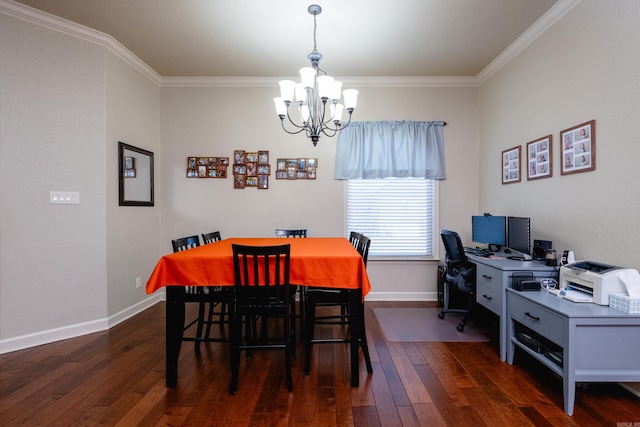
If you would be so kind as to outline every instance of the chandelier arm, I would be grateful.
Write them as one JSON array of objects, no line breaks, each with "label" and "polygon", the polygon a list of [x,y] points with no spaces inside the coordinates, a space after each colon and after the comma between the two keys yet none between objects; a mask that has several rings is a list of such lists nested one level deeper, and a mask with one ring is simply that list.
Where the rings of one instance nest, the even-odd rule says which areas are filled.
[{"label": "chandelier arm", "polygon": [[282,117],[281,122],[281,124],[283,129],[286,133],[291,134],[293,135],[298,134],[305,130],[307,128],[304,126],[299,126],[292,122],[294,126],[298,128],[298,130],[296,131],[291,131],[286,128],[284,124],[284,120]]}]

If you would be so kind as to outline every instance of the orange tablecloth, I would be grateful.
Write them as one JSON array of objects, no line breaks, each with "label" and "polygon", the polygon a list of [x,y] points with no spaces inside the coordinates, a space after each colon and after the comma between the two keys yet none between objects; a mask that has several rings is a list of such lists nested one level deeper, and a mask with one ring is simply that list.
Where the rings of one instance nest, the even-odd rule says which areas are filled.
[{"label": "orange tablecloth", "polygon": [[345,238],[232,238],[188,250],[163,256],[156,266],[146,285],[146,292],[150,294],[165,286],[232,286],[234,282],[232,244],[263,246],[291,244],[290,264],[290,282],[313,287],[332,287],[346,289],[362,289],[363,297],[370,291],[370,284],[362,257]]}]

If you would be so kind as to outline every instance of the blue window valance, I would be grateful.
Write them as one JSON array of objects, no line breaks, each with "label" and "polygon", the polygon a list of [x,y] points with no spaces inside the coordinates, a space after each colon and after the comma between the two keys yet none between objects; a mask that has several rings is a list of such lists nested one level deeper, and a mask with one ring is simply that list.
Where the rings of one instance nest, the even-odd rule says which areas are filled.
[{"label": "blue window valance", "polygon": [[401,121],[382,121],[378,122],[353,122],[340,132],[337,143],[334,180],[390,178],[419,178],[446,179],[444,155],[444,145],[443,128],[446,123],[441,121],[425,122]]}]

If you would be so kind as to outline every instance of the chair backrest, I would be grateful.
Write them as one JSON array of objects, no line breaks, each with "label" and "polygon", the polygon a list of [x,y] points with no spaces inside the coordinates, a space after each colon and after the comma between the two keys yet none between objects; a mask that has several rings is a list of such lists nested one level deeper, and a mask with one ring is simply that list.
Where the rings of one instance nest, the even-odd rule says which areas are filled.
[{"label": "chair backrest", "polygon": [[290,238],[306,238],[307,236],[307,229],[275,229],[275,233],[276,237],[283,238],[283,237]]},{"label": "chair backrest", "polygon": [[290,245],[264,246],[251,246],[232,244],[232,248],[234,264],[234,286],[240,301],[243,297],[253,299],[268,299],[269,301],[289,305]]},{"label": "chair backrest", "polygon": [[214,231],[214,232],[202,234],[202,237],[204,244],[208,244],[222,240],[220,231]]},{"label": "chair backrest", "polygon": [[458,289],[464,292],[468,292],[473,289],[475,282],[475,267],[473,263],[469,262],[465,254],[463,245],[459,235],[455,232],[447,230],[441,230],[440,232],[446,253],[446,279],[453,282],[457,285]]},{"label": "chair backrest", "polygon": [[195,235],[187,237],[172,240],[173,251],[178,252],[196,247],[200,246],[199,236]]},{"label": "chair backrest", "polygon": [[364,261],[365,267],[366,267],[368,259],[368,254],[371,242],[371,239],[364,235],[360,233],[351,231],[349,240],[355,249],[359,252],[362,257]]}]

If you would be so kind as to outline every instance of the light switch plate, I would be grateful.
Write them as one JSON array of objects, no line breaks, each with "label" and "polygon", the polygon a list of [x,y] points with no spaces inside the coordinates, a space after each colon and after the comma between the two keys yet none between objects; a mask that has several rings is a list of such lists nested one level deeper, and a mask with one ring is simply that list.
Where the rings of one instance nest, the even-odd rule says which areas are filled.
[{"label": "light switch plate", "polygon": [[80,204],[80,193],[78,192],[54,191],[50,191],[50,204]]}]

